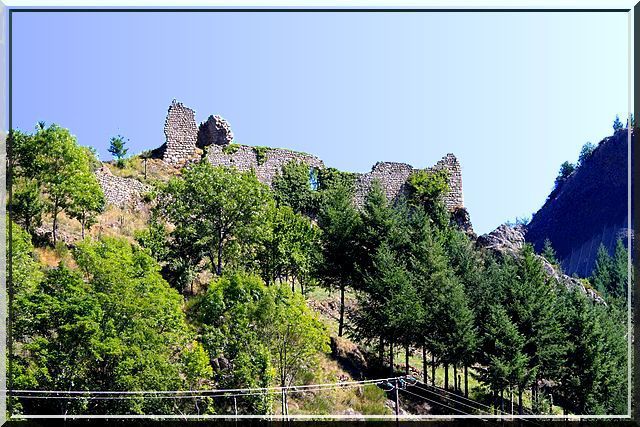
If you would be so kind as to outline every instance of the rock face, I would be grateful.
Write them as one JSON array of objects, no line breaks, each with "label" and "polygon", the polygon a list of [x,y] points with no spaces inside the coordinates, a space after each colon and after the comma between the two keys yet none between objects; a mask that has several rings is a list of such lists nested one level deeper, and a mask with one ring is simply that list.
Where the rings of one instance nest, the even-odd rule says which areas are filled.
[{"label": "rock face", "polygon": [[[516,257],[525,244],[525,234],[526,230],[524,226],[520,225],[513,227],[503,224],[493,231],[479,237],[476,242],[478,246],[494,251],[501,254],[505,254]],[[599,294],[592,289],[585,287],[583,283],[579,280],[562,273],[542,256],[535,255],[540,260],[547,275],[557,283],[564,286],[569,290],[577,289],[598,303],[605,303]]]},{"label": "rock face", "polygon": [[174,99],[169,108],[165,123],[164,131],[166,139],[162,155],[162,159],[166,162],[172,164],[178,164],[183,163],[192,158],[196,152],[196,144],[198,136],[198,130],[196,124],[194,110],[188,108]]},{"label": "rock face", "polygon": [[96,177],[104,193],[106,203],[121,207],[130,206],[139,209],[143,203],[142,198],[142,194],[151,190],[150,186],[146,185],[135,179],[131,178],[125,178],[114,176],[106,166],[103,166],[95,172]]},{"label": "rock face", "polygon": [[[411,165],[403,163],[385,162],[378,162],[373,167],[371,171],[367,173],[359,175],[356,179],[356,189],[355,202],[356,206],[362,206],[367,195],[374,181],[378,180],[389,200],[395,200],[401,195],[407,193],[407,179],[415,170]],[[444,198],[444,202],[446,206],[450,211],[464,207],[461,168],[457,159],[453,154],[449,153],[439,161],[433,167],[425,169],[430,171],[447,170],[449,174],[449,191]]]},{"label": "rock face", "polygon": [[583,277],[589,276],[594,266],[597,250],[601,242],[612,254],[618,237],[623,236],[626,245],[628,197],[628,129],[622,129],[600,142],[594,151],[574,173],[570,175],[558,191],[552,193],[540,210],[535,214],[527,227],[526,240],[532,243],[538,251],[542,248],[545,238],[550,239],[564,271],[571,275],[575,273]]},{"label": "rock face", "polygon": [[218,145],[222,146],[227,145],[233,142],[234,136],[230,126],[226,120],[217,115],[211,115],[206,122],[201,123],[198,130],[197,143],[197,147],[202,148],[211,145]]},{"label": "rock face", "polygon": [[525,230],[522,226],[511,227],[505,224],[502,224],[495,230],[487,234],[478,237],[477,241],[478,245],[501,253],[506,252],[513,255],[517,254],[523,247],[525,242],[524,234]]}]

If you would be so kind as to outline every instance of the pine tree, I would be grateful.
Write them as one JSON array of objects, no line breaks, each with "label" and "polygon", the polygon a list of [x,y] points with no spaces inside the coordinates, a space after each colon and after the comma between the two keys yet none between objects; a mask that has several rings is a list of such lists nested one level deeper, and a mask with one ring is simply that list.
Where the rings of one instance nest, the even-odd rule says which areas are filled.
[{"label": "pine tree", "polygon": [[499,305],[490,306],[487,322],[486,346],[484,358],[487,362],[486,369],[482,371],[480,377],[482,381],[489,385],[493,391],[494,399],[494,406],[497,407],[497,396],[509,385],[522,385],[528,378],[527,366],[528,359],[524,350],[525,339],[520,333],[516,325],[510,318],[505,309]]},{"label": "pine tree", "polygon": [[543,250],[541,255],[548,261],[552,264],[557,265],[559,265],[555,251],[550,240],[551,239],[545,238],[544,243]]},{"label": "pine tree", "polygon": [[607,290],[610,295],[623,301],[626,301],[627,297],[628,282],[630,279],[628,272],[628,252],[622,240],[618,238],[612,261],[611,280]]},{"label": "pine tree", "polygon": [[343,185],[339,185],[326,191],[318,216],[318,223],[322,231],[321,238],[321,255],[316,265],[316,273],[326,286],[339,289],[340,293],[340,314],[338,335],[342,336],[344,329],[344,299],[346,288],[354,286],[356,275],[356,267],[358,260],[362,253],[358,245],[357,237],[361,228],[361,222],[360,217],[353,204],[352,193],[349,188]]},{"label": "pine tree", "polygon": [[616,115],[613,125],[613,128],[614,132],[615,132],[623,128],[623,126],[618,115]]},{"label": "pine tree", "polygon": [[110,145],[108,149],[109,153],[110,153],[116,158],[116,162],[117,166],[121,168],[125,165],[123,160],[129,150],[125,146],[127,142],[123,136],[118,135],[118,136],[110,138]]},{"label": "pine tree", "polygon": [[604,295],[607,293],[611,285],[613,278],[613,261],[608,252],[605,246],[601,243],[597,251],[595,267],[591,278],[591,282],[597,291]]},{"label": "pine tree", "polygon": [[517,274],[516,279],[506,290],[506,309],[517,326],[519,331],[525,339],[524,350],[529,362],[528,368],[531,374],[532,396],[537,397],[537,380],[554,378],[558,373],[566,350],[565,346],[566,336],[560,324],[555,306],[556,296],[556,288],[548,281],[541,262],[535,254],[531,245],[527,244],[523,249],[520,257],[517,262]]}]

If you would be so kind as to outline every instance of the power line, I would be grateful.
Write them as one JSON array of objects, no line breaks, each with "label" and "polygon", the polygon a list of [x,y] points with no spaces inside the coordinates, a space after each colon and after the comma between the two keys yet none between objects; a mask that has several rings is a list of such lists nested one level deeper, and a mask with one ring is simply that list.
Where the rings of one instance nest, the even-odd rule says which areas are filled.
[{"label": "power line", "polygon": [[430,402],[439,406],[441,406],[451,410],[456,411],[464,415],[472,415],[474,414],[469,414],[459,409],[453,408],[449,406],[417,394],[409,391],[405,389],[399,389],[402,391]]},{"label": "power line", "polygon": [[213,394],[236,393],[239,395],[256,391],[275,391],[280,392],[284,389],[291,393],[291,390],[300,391],[323,388],[343,387],[350,386],[381,383],[404,378],[405,377],[392,377],[388,378],[354,381],[348,381],[336,383],[329,383],[289,386],[284,386],[256,388],[249,388],[198,390],[181,390],[127,391],[84,390],[7,390],[11,395],[18,394],[52,394],[69,395],[80,394],[84,395],[88,394],[109,395],[136,395],[159,394],[190,394],[194,393],[206,395]]}]

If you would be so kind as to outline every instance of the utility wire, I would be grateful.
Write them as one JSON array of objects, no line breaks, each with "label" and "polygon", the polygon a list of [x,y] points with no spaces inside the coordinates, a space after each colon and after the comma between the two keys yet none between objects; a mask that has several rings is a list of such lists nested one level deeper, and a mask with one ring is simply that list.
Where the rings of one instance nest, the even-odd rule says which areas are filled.
[{"label": "utility wire", "polygon": [[402,379],[403,377],[394,377],[390,378],[331,383],[315,384],[292,386],[284,386],[255,388],[222,389],[200,390],[168,390],[146,391],[115,391],[93,390],[7,390],[11,395],[18,394],[92,394],[138,395],[151,394],[188,394],[192,393],[207,394],[212,393],[216,394],[225,393],[238,393],[260,391],[276,391],[281,392],[283,389],[289,392],[291,390],[296,389],[304,390],[325,387],[332,388],[330,387],[357,385],[373,384]]},{"label": "utility wire", "polygon": [[[281,391],[263,388],[261,389],[250,389],[257,392],[228,393],[221,390],[210,390],[219,392],[216,394],[199,394],[169,395],[153,395],[125,394],[110,396],[84,396],[76,394],[69,396],[53,396],[33,395],[19,394],[11,395],[14,397],[32,399],[79,399],[102,400],[112,400],[131,399],[141,397],[159,399],[180,399],[203,398],[209,397],[214,398],[225,398],[261,395],[279,395]],[[318,391],[335,389],[340,388],[347,388],[360,387],[366,385],[378,385],[383,383],[383,381],[366,380],[365,382],[361,382],[326,384],[311,385],[305,386],[292,386],[284,388],[287,393],[302,393],[312,391]]]},{"label": "utility wire", "polygon": [[[469,414],[459,409],[453,408],[449,406],[417,394],[409,391],[405,389],[399,389],[399,390],[407,393],[420,398],[437,405],[455,411],[459,412],[460,414],[467,415],[475,415],[473,414]],[[455,416],[455,413],[454,415],[451,416]]]}]

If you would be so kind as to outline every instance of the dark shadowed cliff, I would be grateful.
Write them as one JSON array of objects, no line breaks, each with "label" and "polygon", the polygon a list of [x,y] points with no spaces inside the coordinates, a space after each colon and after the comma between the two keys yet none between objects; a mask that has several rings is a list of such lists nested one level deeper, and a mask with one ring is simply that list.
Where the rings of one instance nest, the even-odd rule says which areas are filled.
[{"label": "dark shadowed cliff", "polygon": [[623,129],[601,141],[593,152],[576,171],[571,174],[556,193],[552,195],[533,217],[526,230],[526,240],[534,245],[538,252],[542,249],[545,238],[550,239],[565,272],[570,275],[575,273],[583,277],[590,275],[593,268],[598,247],[602,242],[612,254],[617,238],[626,236],[628,216],[628,151],[627,130]]}]

